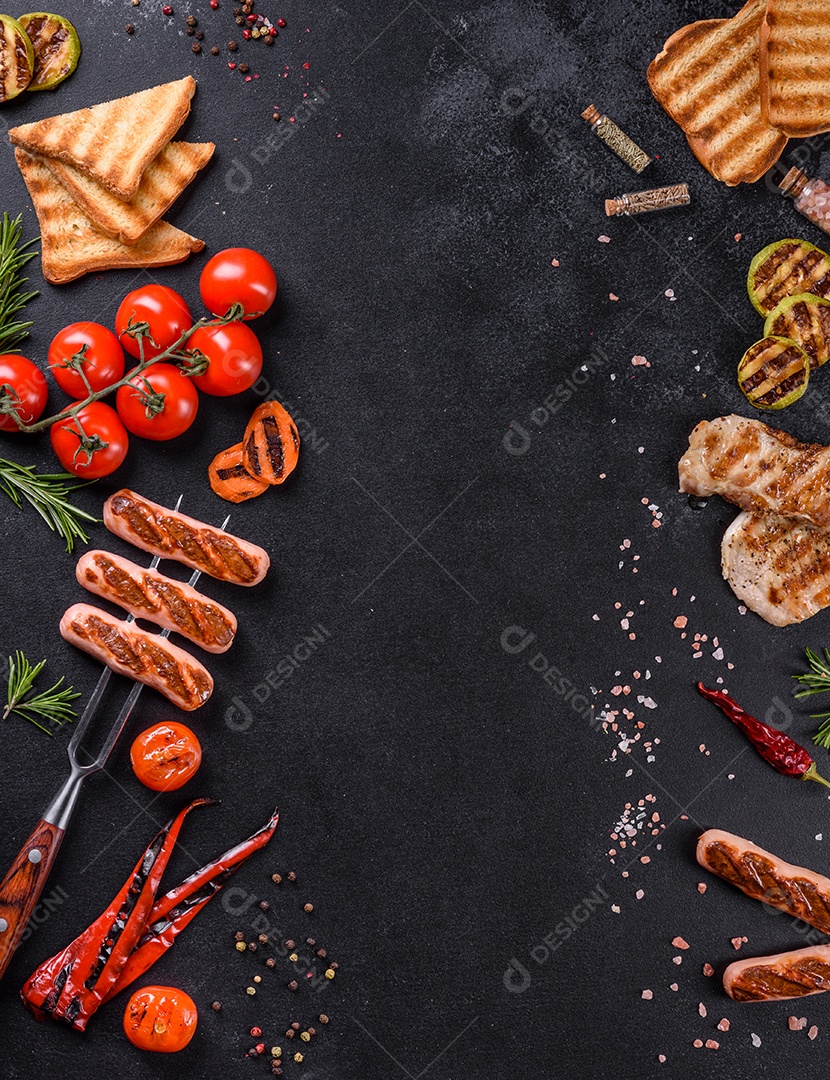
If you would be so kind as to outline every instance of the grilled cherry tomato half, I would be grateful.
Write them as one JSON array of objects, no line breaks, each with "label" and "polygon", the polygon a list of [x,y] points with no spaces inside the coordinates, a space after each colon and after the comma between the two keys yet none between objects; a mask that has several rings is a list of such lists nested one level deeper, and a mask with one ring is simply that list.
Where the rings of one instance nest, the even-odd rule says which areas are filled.
[{"label": "grilled cherry tomato half", "polygon": [[123,300],[116,315],[115,326],[123,347],[132,357],[140,358],[138,338],[126,332],[129,325],[146,323],[149,328],[149,337],[143,337],[145,359],[153,358],[171,347],[193,323],[192,317],[186,301],[170,287],[155,284],[149,284],[132,291]]},{"label": "grilled cherry tomato half", "polygon": [[53,449],[64,470],[86,479],[96,479],[112,474],[123,462],[127,453],[129,442],[128,434],[116,411],[105,403],[96,400],[79,411],[77,418],[70,416],[53,424],[49,430]]},{"label": "grilled cherry tomato half", "polygon": [[[31,424],[39,419],[45,408],[48,395],[48,386],[44,375],[33,362],[21,355],[9,354],[0,356],[0,398],[9,404],[24,423]],[[0,431],[20,431],[19,427],[11,415],[0,413]]]},{"label": "grilled cherry tomato half", "polygon": [[202,755],[200,743],[192,730],[180,722],[171,721],[157,724],[140,733],[132,744],[130,753],[132,768],[137,778],[146,786],[155,791],[167,791],[179,789],[192,778],[200,767]]},{"label": "grilled cherry tomato half", "polygon": [[188,340],[188,349],[197,350],[206,356],[210,362],[204,373],[192,377],[198,389],[215,396],[230,396],[250,388],[257,380],[262,370],[263,356],[259,341],[251,329],[242,322],[231,322],[221,326],[211,326],[198,328]]},{"label": "grilled cherry tomato half", "polygon": [[258,252],[245,248],[230,248],[219,252],[208,261],[202,272],[200,280],[200,290],[203,303],[213,315],[224,316],[233,304],[242,304],[245,320],[257,318],[268,310],[274,302],[278,287],[276,275],[270,263]]},{"label": "grilled cherry tomato half", "polygon": [[191,379],[174,365],[162,362],[153,365],[132,379],[128,385],[120,387],[116,393],[116,406],[119,416],[130,433],[148,439],[162,441],[174,438],[186,431],[193,423],[197,414],[199,403],[198,392]]},{"label": "grilled cherry tomato half", "polygon": [[198,1013],[196,1005],[188,994],[178,988],[163,986],[146,986],[132,995],[125,1009],[123,1024],[125,1033],[132,1044],[143,1050],[166,1053],[172,1053],[184,1049],[192,1039],[198,1023]]},{"label": "grilled cherry tomato half", "polygon": [[[96,393],[119,381],[124,376],[125,362],[123,351],[117,337],[106,326],[91,322],[86,323],[76,322],[62,329],[53,339],[48,352],[48,364],[57,383],[63,391],[76,400],[86,399],[90,389]],[[88,389],[78,368],[69,365],[73,357],[82,354],[82,360],[77,361],[90,385]]]}]

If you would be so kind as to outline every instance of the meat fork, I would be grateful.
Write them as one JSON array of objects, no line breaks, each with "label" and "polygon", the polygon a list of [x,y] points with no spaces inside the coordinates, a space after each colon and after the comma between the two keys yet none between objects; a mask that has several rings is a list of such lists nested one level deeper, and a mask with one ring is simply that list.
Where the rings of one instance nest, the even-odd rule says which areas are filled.
[{"label": "meat fork", "polygon": [[[42,892],[55,860],[74,811],[82,783],[87,777],[103,769],[141,694],[144,684],[137,682],[133,685],[97,756],[83,765],[79,759],[80,744],[99,706],[112,674],[111,668],[105,667],[74,730],[67,750],[70,766],[70,773],[24,844],[0,886],[0,979],[4,974]],[[194,586],[201,575],[196,569],[187,584]],[[157,555],[150,563],[150,569],[156,569],[161,559]],[[158,636],[167,639],[171,631],[165,628]],[[230,519],[229,515],[221,527],[225,529]],[[134,616],[129,615],[126,622],[134,622]],[[179,510],[181,495],[174,509]]]}]

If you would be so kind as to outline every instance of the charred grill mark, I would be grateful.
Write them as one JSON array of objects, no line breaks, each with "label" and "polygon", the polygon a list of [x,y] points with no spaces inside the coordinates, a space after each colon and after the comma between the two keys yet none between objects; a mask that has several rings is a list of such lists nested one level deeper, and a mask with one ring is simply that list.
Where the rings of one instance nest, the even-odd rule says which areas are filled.
[{"label": "charred grill mark", "polygon": [[743,970],[730,988],[730,996],[737,1001],[753,1001],[784,997],[800,997],[811,993],[815,987],[804,984],[778,972],[772,965],[759,965]]},{"label": "charred grill mark", "polygon": [[129,574],[104,555],[95,555],[94,562],[101,572],[103,580],[107,587],[107,592],[114,597],[132,606],[151,613],[158,613],[158,604],[151,599],[146,590]]},{"label": "charred grill mark", "polygon": [[282,439],[276,419],[272,416],[265,416],[261,422],[265,441],[265,447],[268,463],[275,477],[282,477],[284,465],[284,452]]},{"label": "charred grill mark", "polygon": [[261,466],[257,449],[255,433],[252,433],[246,442],[244,450],[245,459],[247,463],[246,471],[248,471],[256,477],[261,476]]},{"label": "charred grill mark", "polygon": [[249,476],[243,465],[239,464],[230,468],[223,468],[217,469],[217,476],[224,481],[230,479],[245,478]]}]

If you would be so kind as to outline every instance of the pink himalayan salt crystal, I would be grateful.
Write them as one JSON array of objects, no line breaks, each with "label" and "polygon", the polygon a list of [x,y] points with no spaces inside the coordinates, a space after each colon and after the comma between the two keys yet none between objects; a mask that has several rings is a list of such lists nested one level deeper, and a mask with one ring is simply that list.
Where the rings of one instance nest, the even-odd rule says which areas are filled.
[{"label": "pink himalayan salt crystal", "polygon": [[676,936],[671,943],[674,947],[685,950],[690,947],[688,943],[680,936]]},{"label": "pink himalayan salt crystal", "polygon": [[705,1044],[706,1048],[714,1050],[718,1050],[720,1045],[719,1042],[713,1039],[707,1039]]},{"label": "pink himalayan salt crystal", "polygon": [[812,1025],[808,1032],[808,1039],[813,1040],[818,1036],[818,1028],[816,1025]]},{"label": "pink himalayan salt crystal", "polygon": [[699,1014],[702,1018],[706,1018],[707,1012],[705,1005],[701,1002],[698,1007]]},{"label": "pink himalayan salt crystal", "polygon": [[688,621],[687,616],[681,615],[676,617],[673,623],[675,628],[684,629],[687,625]]},{"label": "pink himalayan salt crystal", "polygon": [[604,234],[598,235],[598,242],[603,243],[611,243],[611,238]]},{"label": "pink himalayan salt crystal", "polygon": [[793,1015],[788,1018],[788,1026],[790,1031],[799,1031],[804,1029],[807,1024],[807,1018],[799,1018]]},{"label": "pink himalayan salt crystal", "polygon": [[708,963],[704,963],[702,970],[703,976],[710,977],[714,975],[714,969],[712,965]]},{"label": "pink himalayan salt crystal", "polygon": [[676,983],[672,983],[669,988],[676,993],[679,989],[679,985]]},{"label": "pink himalayan salt crystal", "polygon": [[678,955],[678,956],[673,957],[673,963],[679,966],[682,962],[682,956]]},{"label": "pink himalayan salt crystal", "polygon": [[653,996],[653,992],[649,989],[644,989],[641,994],[642,999],[647,1000],[652,1000]]},{"label": "pink himalayan salt crystal", "polygon": [[733,947],[736,951],[741,949],[743,943],[747,941],[747,937],[731,937],[731,943]]},{"label": "pink himalayan salt crystal", "polygon": [[619,297],[615,294],[612,292],[610,293],[609,294],[609,300],[614,301],[618,301]]},{"label": "pink himalayan salt crystal", "polygon": [[640,366],[651,367],[650,363],[645,356],[640,355],[636,355],[632,357],[631,362],[632,366]]},{"label": "pink himalayan salt crystal", "polygon": [[658,1061],[661,1063],[665,1063],[667,1059],[666,1060],[666,1056],[663,1054],[659,1054],[658,1057]]},{"label": "pink himalayan salt crystal", "polygon": [[697,884],[697,890],[701,895],[705,893],[707,889],[707,884],[702,882]]},{"label": "pink himalayan salt crystal", "polygon": [[719,1031],[725,1032],[729,1031],[730,1027],[730,1022],[726,1017],[720,1020],[717,1026]]},{"label": "pink himalayan salt crystal", "polygon": [[702,1040],[700,1039],[695,1039],[692,1045],[696,1048],[702,1048],[704,1044]]},{"label": "pink himalayan salt crystal", "polygon": [[551,266],[555,267],[559,267],[561,265],[560,264],[559,260],[555,258],[551,260]]}]

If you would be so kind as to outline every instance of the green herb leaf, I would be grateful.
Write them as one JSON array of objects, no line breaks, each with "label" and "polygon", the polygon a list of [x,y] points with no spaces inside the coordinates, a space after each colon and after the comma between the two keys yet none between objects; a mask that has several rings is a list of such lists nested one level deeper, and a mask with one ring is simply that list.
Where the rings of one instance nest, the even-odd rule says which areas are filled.
[{"label": "green herb leaf", "polygon": [[64,676],[47,690],[32,695],[35,680],[46,665],[45,659],[33,666],[21,652],[17,650],[14,657],[9,657],[7,702],[1,718],[5,719],[12,713],[16,713],[31,722],[42,731],[51,736],[52,730],[38,722],[40,718],[55,726],[60,726],[65,722],[70,722],[77,715],[69,703],[82,695],[71,687],[63,687]]},{"label": "green herb leaf", "polygon": [[27,262],[36,255],[36,251],[28,249],[36,242],[36,238],[21,244],[22,214],[11,220],[5,212],[0,227],[0,354],[12,353],[28,335],[32,322],[18,320],[17,316],[31,299],[38,295],[37,291],[22,292],[22,287],[29,279],[20,275],[21,271]]},{"label": "green herb leaf", "polygon": [[22,507],[24,499],[32,505],[52,531],[57,532],[66,542],[66,551],[71,554],[76,540],[87,543],[89,539],[80,522],[86,521],[96,523],[98,519],[71,503],[68,497],[71,492],[86,485],[79,482],[70,487],[66,483],[74,479],[70,473],[38,474],[33,466],[24,466],[0,457],[0,488],[18,507]]}]

